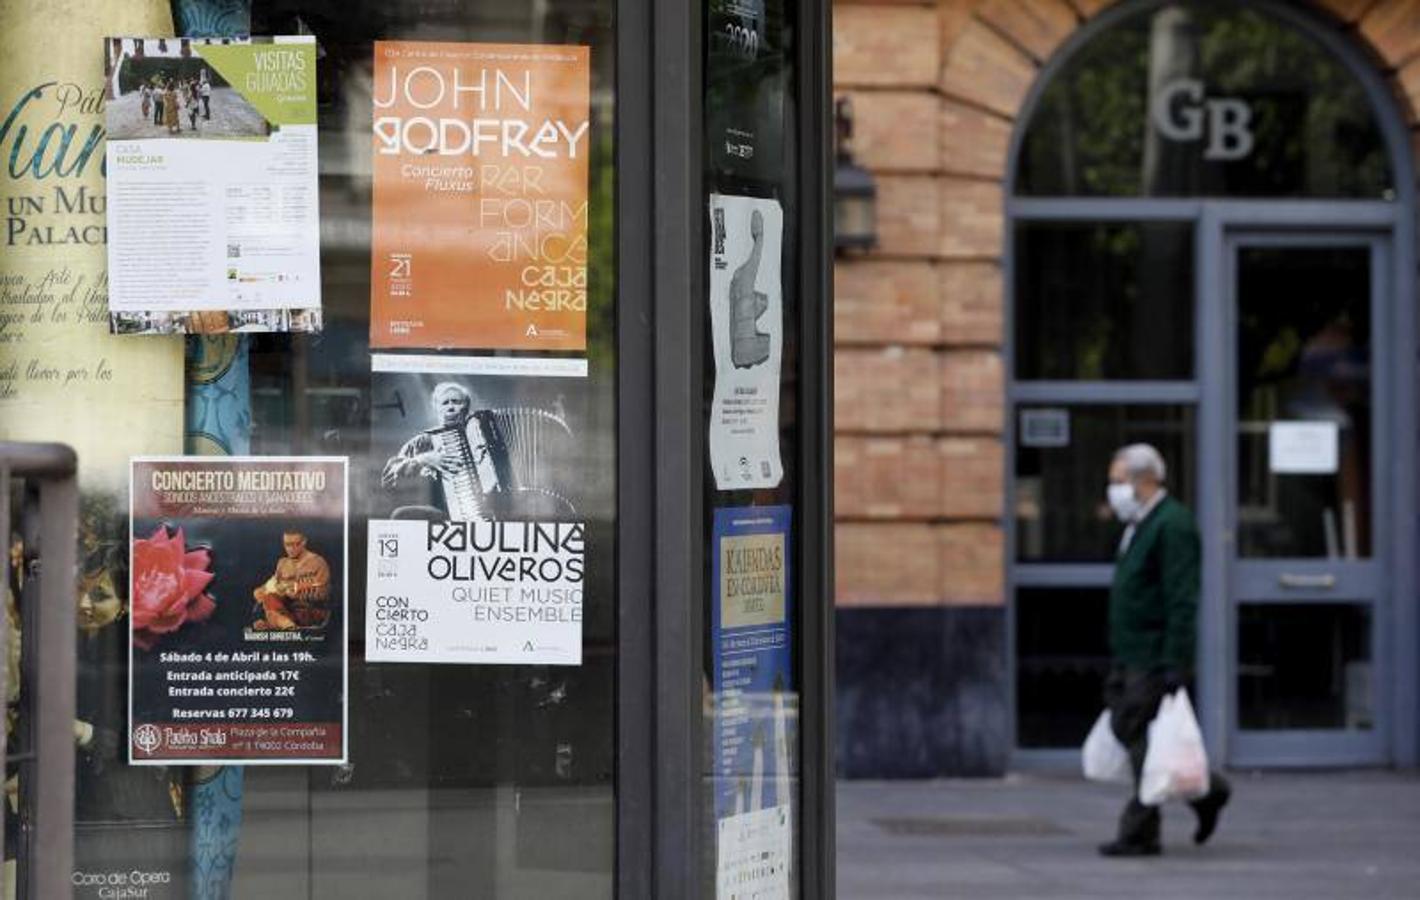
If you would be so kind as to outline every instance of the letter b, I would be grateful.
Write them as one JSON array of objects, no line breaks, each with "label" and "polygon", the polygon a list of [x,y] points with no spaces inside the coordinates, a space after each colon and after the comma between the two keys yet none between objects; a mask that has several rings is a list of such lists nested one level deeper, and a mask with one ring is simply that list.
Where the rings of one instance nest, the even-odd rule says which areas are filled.
[{"label": "letter b", "polygon": [[1244,100],[1233,98],[1210,100],[1207,105],[1209,123],[1209,142],[1204,154],[1205,159],[1228,161],[1243,159],[1249,155],[1254,145],[1254,137],[1250,128],[1252,111]]}]

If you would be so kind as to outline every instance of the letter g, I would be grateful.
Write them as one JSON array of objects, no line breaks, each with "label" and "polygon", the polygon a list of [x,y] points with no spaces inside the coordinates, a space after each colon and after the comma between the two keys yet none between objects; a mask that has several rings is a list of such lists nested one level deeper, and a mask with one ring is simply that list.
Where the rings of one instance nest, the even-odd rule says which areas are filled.
[{"label": "letter g", "polygon": [[[1164,137],[1173,141],[1197,140],[1203,136],[1203,112],[1199,107],[1204,99],[1204,88],[1201,82],[1190,79],[1181,79],[1164,85],[1155,96],[1150,111],[1155,126]],[[1181,96],[1192,102],[1187,105],[1181,105],[1175,113],[1176,98]]]}]

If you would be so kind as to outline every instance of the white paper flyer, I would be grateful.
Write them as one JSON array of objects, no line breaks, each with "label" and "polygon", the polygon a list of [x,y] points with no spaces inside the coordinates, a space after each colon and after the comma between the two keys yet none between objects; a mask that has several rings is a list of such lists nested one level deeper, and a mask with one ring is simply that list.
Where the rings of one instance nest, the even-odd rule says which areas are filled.
[{"label": "white paper flyer", "polygon": [[105,99],[110,330],[127,334],[319,331],[321,327],[316,102],[316,54],[313,36],[249,39],[112,37],[105,42]]},{"label": "white paper flyer", "polygon": [[778,201],[716,194],[709,201],[711,243],[709,296],[716,375],[709,432],[709,451],[716,484],[720,490],[768,488],[779,485],[783,474],[779,443],[779,399],[783,336],[781,265],[783,214]]},{"label": "white paper flyer", "polygon": [[788,806],[776,806],[719,819],[717,837],[716,892],[717,900],[789,900],[792,832]]}]

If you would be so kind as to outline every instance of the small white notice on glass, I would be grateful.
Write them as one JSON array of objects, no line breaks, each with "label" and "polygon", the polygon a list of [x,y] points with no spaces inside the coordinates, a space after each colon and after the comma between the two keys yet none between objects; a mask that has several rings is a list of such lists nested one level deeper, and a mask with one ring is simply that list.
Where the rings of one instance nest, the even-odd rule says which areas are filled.
[{"label": "small white notice on glass", "polygon": [[714,194],[710,198],[711,249],[709,298],[716,372],[709,429],[709,454],[718,490],[771,488],[778,485],[784,476],[779,444],[779,403],[783,332],[781,280],[782,207],[774,200]]},{"label": "small white notice on glass", "polygon": [[737,814],[721,819],[718,824],[717,857],[717,900],[790,900],[789,862],[791,855],[791,828],[788,805],[782,805],[751,812]]},{"label": "small white notice on glass", "polygon": [[1269,470],[1275,474],[1333,474],[1337,472],[1339,456],[1339,430],[1336,421],[1280,421],[1271,423],[1269,427]]}]

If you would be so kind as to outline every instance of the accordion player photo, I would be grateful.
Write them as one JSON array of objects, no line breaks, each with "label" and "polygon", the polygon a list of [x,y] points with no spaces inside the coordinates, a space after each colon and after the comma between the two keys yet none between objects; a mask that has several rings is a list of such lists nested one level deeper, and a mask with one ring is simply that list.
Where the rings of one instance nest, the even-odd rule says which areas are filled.
[{"label": "accordion player photo", "polygon": [[[464,521],[551,521],[572,519],[578,511],[571,476],[576,443],[562,394],[556,390],[528,390],[527,379],[485,377],[402,374],[377,377],[375,412],[375,452],[378,459],[385,434],[403,439],[396,450],[383,462],[379,479],[384,498],[380,513],[395,519],[446,519]],[[553,388],[569,379],[532,379],[535,384],[548,381]],[[397,422],[404,427],[399,432],[389,427]]]}]

